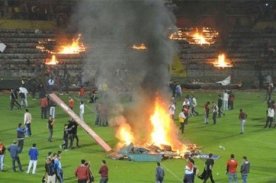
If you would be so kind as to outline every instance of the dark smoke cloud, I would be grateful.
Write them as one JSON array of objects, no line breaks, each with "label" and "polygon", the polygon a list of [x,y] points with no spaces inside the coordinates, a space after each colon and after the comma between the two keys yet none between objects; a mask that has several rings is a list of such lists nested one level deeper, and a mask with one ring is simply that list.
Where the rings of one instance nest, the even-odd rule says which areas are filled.
[{"label": "dark smoke cloud", "polygon": [[[138,99],[147,98],[142,100],[152,100],[157,93],[168,97],[167,90],[170,77],[168,68],[175,53],[175,46],[168,38],[169,28],[174,28],[174,17],[164,5],[164,0],[88,0],[81,2],[73,18],[75,24],[83,35],[85,42],[88,46],[89,51],[85,60],[83,75],[85,80],[89,81],[96,78],[97,86],[101,88],[105,83],[108,87],[106,99],[110,105],[119,103],[119,93],[127,93],[134,98],[134,104]],[[134,43],[144,43],[149,49],[142,51],[137,51],[130,48]],[[139,101],[144,105],[146,103]]]}]

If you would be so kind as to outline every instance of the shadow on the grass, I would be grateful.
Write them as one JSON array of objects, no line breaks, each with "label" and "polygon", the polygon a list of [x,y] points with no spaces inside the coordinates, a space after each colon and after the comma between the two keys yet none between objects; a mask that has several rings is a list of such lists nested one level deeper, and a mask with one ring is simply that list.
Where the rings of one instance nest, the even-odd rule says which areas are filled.
[{"label": "shadow on the grass", "polygon": [[70,177],[68,177],[64,178],[64,181],[76,180],[76,177],[72,176]]},{"label": "shadow on the grass", "polygon": [[262,127],[263,128],[265,124],[255,124],[250,126],[257,127]]},{"label": "shadow on the grass", "polygon": [[58,148],[58,145],[54,144],[50,146],[46,146],[39,149],[39,150],[43,151],[41,150],[47,150],[51,151],[51,149],[54,149]]},{"label": "shadow on the grass", "polygon": [[275,180],[270,180],[266,182],[264,183],[275,183]]},{"label": "shadow on the grass", "polygon": [[15,128],[8,128],[10,129],[6,129],[0,130],[0,132],[5,132],[13,130],[14,132]]},{"label": "shadow on the grass", "polygon": [[265,120],[265,119],[261,117],[259,118],[250,118],[250,120],[257,121],[261,121]]},{"label": "shadow on the grass", "polygon": [[[271,173],[275,173],[275,167],[270,167],[268,166],[264,167],[260,166],[256,166],[255,165],[254,170],[260,171],[261,173],[261,171],[266,170],[266,173],[270,172]],[[275,178],[274,181],[273,183],[275,183]]]},{"label": "shadow on the grass", "polygon": [[236,136],[240,136],[241,135],[238,131],[238,133],[236,133],[232,135],[221,137],[219,138],[222,139],[227,139],[232,138]]}]

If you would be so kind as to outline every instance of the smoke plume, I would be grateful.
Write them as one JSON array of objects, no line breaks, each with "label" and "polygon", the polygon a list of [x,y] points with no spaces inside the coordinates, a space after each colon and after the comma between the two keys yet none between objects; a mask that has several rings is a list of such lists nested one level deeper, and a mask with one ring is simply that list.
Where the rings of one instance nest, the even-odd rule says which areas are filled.
[{"label": "smoke plume", "polygon": [[[85,59],[85,64],[83,68],[83,76],[86,81],[95,80],[99,90],[103,90],[105,94],[102,102],[108,104],[108,108],[113,110],[111,113],[116,116],[122,115],[131,123],[139,123],[143,127],[143,118],[147,118],[148,114],[143,110],[151,106],[156,95],[158,94],[168,99],[169,66],[175,53],[175,46],[168,38],[169,29],[175,28],[174,17],[164,5],[164,0],[86,0],[81,2],[74,17],[75,22],[80,32],[83,34],[84,40],[89,50]],[[126,96],[132,99],[132,105],[128,108],[122,106],[118,107],[121,102],[120,98],[126,98]],[[132,49],[133,44],[140,44],[143,43],[148,48],[145,50],[138,50]]]}]

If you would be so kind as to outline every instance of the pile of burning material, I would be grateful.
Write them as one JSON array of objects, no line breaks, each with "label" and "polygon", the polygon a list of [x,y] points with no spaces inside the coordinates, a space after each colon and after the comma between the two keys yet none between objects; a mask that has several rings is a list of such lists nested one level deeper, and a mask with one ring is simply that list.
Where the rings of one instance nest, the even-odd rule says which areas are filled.
[{"label": "pile of burning material", "polygon": [[[146,115],[143,115],[143,120],[137,116],[128,111],[129,117],[127,114],[115,117],[114,116],[113,123],[117,125],[116,132],[116,137],[119,141],[113,153],[109,154],[110,158],[118,160],[143,161],[160,161],[166,159],[184,159],[190,157],[201,157],[202,154],[199,147],[195,144],[184,144],[179,138],[178,134],[178,129],[167,110],[167,104],[159,97],[155,97],[154,103],[150,103],[147,107],[143,107],[137,106]],[[129,121],[133,121],[132,123]]]},{"label": "pile of burning material", "polygon": [[175,32],[171,33],[169,37],[172,40],[182,40],[186,41],[190,44],[203,45],[211,45],[215,43],[217,38],[219,34],[217,31],[211,28],[207,27],[203,27],[200,29],[196,27],[195,28],[183,29],[179,29]]},{"label": "pile of burning material", "polygon": [[163,160],[168,159],[181,159],[189,157],[196,157],[201,155],[201,153],[198,147],[194,144],[188,145],[188,147],[187,152],[183,153],[177,152],[178,151],[173,151],[171,146],[167,145],[162,145],[161,147],[154,145],[152,145],[145,147],[134,146],[131,142],[131,144],[123,146],[121,149],[116,152],[110,153],[109,157],[116,160],[120,160],[141,161],[152,161],[154,162]]},{"label": "pile of burning material", "polygon": [[84,45],[81,41],[81,34],[78,34],[77,37],[73,38],[69,41],[59,41],[62,43],[56,44],[57,40],[53,39],[50,39],[39,41],[37,46],[35,47],[42,52],[47,53],[49,54],[51,58],[47,58],[45,61],[45,64],[48,65],[56,65],[60,62],[57,60],[57,56],[64,55],[63,57],[67,55],[72,55],[81,56],[80,54],[86,51],[86,47]]},{"label": "pile of burning material", "polygon": [[64,41],[65,40],[59,41],[55,39],[48,39],[39,41],[37,46],[35,47],[42,52],[45,52],[51,54],[80,54],[86,51],[86,48],[81,40],[81,34],[76,35],[78,36],[72,38],[72,40],[68,40]]},{"label": "pile of burning material", "polygon": [[80,40],[81,38],[81,34],[77,34],[79,35],[75,38],[73,38],[71,43],[62,45],[58,48],[58,54],[79,54],[86,51],[86,47],[84,45]]}]

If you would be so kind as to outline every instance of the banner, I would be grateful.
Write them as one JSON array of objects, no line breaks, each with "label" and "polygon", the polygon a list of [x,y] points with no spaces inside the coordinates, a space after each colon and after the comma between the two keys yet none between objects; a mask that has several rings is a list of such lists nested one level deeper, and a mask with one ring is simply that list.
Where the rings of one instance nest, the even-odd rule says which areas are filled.
[{"label": "banner", "polygon": [[7,46],[3,43],[0,43],[0,52],[2,52],[3,53],[6,47]]}]

